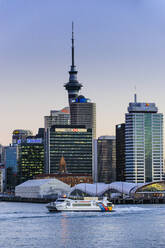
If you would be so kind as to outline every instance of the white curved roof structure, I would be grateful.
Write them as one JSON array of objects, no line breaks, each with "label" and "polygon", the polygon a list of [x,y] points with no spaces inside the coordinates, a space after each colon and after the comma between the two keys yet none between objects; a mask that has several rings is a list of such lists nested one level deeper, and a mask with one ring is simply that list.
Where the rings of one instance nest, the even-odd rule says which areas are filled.
[{"label": "white curved roof structure", "polygon": [[125,182],[112,182],[114,183],[107,184],[103,183],[85,184],[86,183],[79,184],[71,188],[71,191],[70,193],[71,195],[73,191],[77,189],[92,196],[96,195],[100,196],[104,194],[107,191],[111,189],[111,190],[115,190],[117,192],[122,193],[128,195],[129,195],[132,190],[142,186],[144,184],[138,183],[140,184]]}]

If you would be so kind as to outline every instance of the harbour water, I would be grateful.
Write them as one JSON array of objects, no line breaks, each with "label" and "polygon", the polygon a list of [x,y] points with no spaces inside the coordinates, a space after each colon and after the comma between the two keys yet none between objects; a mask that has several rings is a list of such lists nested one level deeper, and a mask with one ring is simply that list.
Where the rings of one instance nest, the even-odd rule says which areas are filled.
[{"label": "harbour water", "polygon": [[25,248],[85,248],[105,247],[118,248],[154,248],[165,247],[165,205],[119,205],[115,206],[115,211],[111,213],[49,213],[45,207],[45,204],[17,203],[0,202],[0,248]]}]

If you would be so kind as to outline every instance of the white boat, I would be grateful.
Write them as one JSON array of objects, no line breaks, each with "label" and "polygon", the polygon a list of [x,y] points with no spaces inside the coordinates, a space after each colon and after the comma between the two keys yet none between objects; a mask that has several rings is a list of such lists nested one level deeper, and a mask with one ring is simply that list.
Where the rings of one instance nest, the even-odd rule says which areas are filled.
[{"label": "white boat", "polygon": [[101,200],[100,201],[97,197],[91,198],[90,198],[87,197],[82,200],[65,198],[59,198],[54,202],[49,203],[46,207],[47,207],[50,212],[59,212],[63,211],[70,212],[111,212],[113,207],[113,204],[107,200],[107,197],[105,197]]}]

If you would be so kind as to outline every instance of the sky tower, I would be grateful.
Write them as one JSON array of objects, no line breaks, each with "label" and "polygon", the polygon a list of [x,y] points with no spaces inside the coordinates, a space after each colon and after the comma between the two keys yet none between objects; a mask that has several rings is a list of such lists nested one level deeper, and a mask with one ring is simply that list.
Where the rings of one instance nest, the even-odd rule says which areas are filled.
[{"label": "sky tower", "polygon": [[69,105],[70,105],[73,99],[77,98],[80,88],[81,90],[82,84],[79,83],[77,79],[77,73],[78,73],[76,69],[76,67],[74,63],[74,25],[72,21],[72,63],[71,68],[69,72],[69,82],[67,82],[64,86],[65,88],[68,92],[68,97]]}]

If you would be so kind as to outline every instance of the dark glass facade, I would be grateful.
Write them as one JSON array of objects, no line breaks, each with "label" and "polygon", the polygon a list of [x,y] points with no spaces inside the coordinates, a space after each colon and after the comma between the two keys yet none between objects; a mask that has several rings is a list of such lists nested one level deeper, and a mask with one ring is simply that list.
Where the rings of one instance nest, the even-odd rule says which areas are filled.
[{"label": "dark glass facade", "polygon": [[17,176],[18,166],[17,162],[18,152],[18,147],[16,146],[8,146],[6,147],[5,148],[5,161],[6,177],[6,188],[7,190],[11,190],[14,189],[17,183]]},{"label": "dark glass facade", "polygon": [[50,173],[57,173],[59,170],[59,165],[61,157],[63,156],[66,162],[67,169],[68,173],[78,174],[77,173],[92,175],[92,129],[86,129],[85,126],[74,126],[69,125],[65,126],[53,126],[49,129],[47,139],[47,166],[46,170]]},{"label": "dark glass facade", "polygon": [[152,115],[149,113],[144,116],[144,126],[145,142],[145,182],[151,182],[152,180]]},{"label": "dark glass facade", "polygon": [[71,121],[71,125],[85,125],[87,129],[88,128],[92,128],[93,132],[93,138],[96,138],[96,104],[91,102],[73,102],[75,103],[71,103],[70,108]]},{"label": "dark glass facade", "polygon": [[125,123],[121,123],[123,124],[116,125],[116,180],[119,181],[125,181],[124,170],[125,172]]},{"label": "dark glass facade", "polygon": [[28,180],[33,179],[33,178],[35,175],[42,174],[44,171],[44,146],[43,142],[39,143],[37,143],[37,141],[39,142],[39,139],[36,140],[36,142],[35,144],[35,139],[31,139],[27,142],[21,143],[18,147],[18,183],[21,183]]},{"label": "dark glass facade", "polygon": [[116,181],[116,152],[115,137],[111,138],[107,136],[103,136],[99,138],[98,137],[97,147],[98,165],[98,182],[110,183],[111,182]]}]

